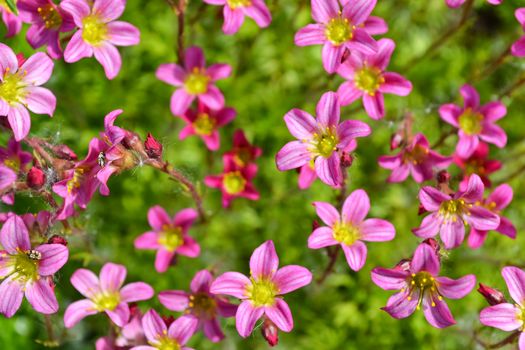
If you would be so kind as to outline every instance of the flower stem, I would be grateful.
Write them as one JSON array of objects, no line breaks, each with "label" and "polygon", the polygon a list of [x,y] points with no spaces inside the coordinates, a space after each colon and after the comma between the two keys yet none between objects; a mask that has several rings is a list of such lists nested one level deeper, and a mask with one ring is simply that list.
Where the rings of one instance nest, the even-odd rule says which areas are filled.
[{"label": "flower stem", "polygon": [[319,285],[323,284],[324,282],[327,278],[333,271],[339,254],[340,248],[339,246],[335,246],[331,247],[326,248],[330,259],[329,262],[322,275],[318,278],[317,283]]},{"label": "flower stem", "polygon": [[52,320],[51,321],[51,316],[46,314],[44,317],[46,329],[48,336],[48,340],[50,344],[57,344],[57,341],[55,337]]}]

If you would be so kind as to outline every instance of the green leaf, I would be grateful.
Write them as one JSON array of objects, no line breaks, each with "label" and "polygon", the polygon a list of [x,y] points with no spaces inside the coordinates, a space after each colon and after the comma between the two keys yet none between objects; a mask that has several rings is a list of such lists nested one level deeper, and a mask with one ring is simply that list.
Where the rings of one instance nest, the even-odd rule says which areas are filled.
[{"label": "green leaf", "polygon": [[18,15],[18,10],[16,4],[16,0],[5,0],[7,5],[12,12],[16,15]]}]

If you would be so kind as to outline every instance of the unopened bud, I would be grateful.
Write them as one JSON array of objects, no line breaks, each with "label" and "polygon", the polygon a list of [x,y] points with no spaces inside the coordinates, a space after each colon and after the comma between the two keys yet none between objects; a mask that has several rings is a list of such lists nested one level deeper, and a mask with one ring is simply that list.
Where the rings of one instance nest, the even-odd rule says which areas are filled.
[{"label": "unopened bud", "polygon": [[77,155],[68,146],[64,145],[56,145],[58,146],[54,146],[52,150],[55,154],[57,158],[67,160],[74,161],[78,159]]},{"label": "unopened bud", "polygon": [[272,347],[277,345],[278,343],[278,329],[274,323],[268,319],[266,318],[262,326],[262,335],[270,346]]},{"label": "unopened bud", "polygon": [[162,144],[157,141],[149,132],[146,139],[144,145],[146,153],[150,158],[157,159],[161,158],[162,154],[163,148]]},{"label": "unopened bud", "polygon": [[506,303],[507,301],[503,293],[498,290],[495,289],[481,283],[479,283],[479,288],[476,290],[481,294],[482,294],[487,301],[490,305],[495,305],[503,303]]},{"label": "unopened bud", "polygon": [[312,223],[312,230],[315,230],[320,227],[320,225],[318,221],[316,220],[315,219]]},{"label": "unopened bud", "polygon": [[439,259],[441,257],[440,252],[441,248],[438,242],[433,238],[427,238],[429,239],[425,239],[422,243],[429,245],[435,252]]},{"label": "unopened bud", "polygon": [[448,184],[451,178],[451,175],[445,170],[441,170],[437,175],[436,177],[438,184]]},{"label": "unopened bud", "polygon": [[393,150],[399,148],[401,144],[403,141],[403,136],[398,131],[391,136],[390,145],[390,149]]},{"label": "unopened bud", "polygon": [[48,244],[60,244],[66,246],[68,245],[68,241],[63,237],[58,235],[54,235],[48,239]]},{"label": "unopened bud", "polygon": [[46,180],[46,176],[43,170],[37,167],[33,166],[29,171],[27,175],[27,181],[26,179],[27,185],[31,188],[36,189],[40,189],[45,184]]},{"label": "unopened bud", "polygon": [[422,204],[419,204],[418,211],[418,216],[419,216],[426,213],[427,211]]},{"label": "unopened bud", "polygon": [[172,316],[167,316],[163,315],[161,316],[163,320],[166,325],[166,327],[168,327],[169,328],[171,324],[175,321],[175,318]]},{"label": "unopened bud", "polygon": [[394,268],[395,270],[408,271],[410,270],[411,260],[409,259],[402,259],[402,260],[398,262]]},{"label": "unopened bud", "polygon": [[16,56],[18,63],[18,65],[19,67],[23,65],[27,59],[25,57],[23,53],[18,53]]},{"label": "unopened bud", "polygon": [[341,166],[345,168],[347,168],[351,166],[353,162],[353,156],[348,152],[343,152],[341,156]]}]

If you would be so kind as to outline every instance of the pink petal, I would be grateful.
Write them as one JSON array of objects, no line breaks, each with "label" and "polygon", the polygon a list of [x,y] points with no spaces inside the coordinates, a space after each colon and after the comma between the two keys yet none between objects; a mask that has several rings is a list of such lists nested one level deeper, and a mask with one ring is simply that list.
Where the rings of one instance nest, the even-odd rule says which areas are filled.
[{"label": "pink petal", "polygon": [[325,43],[326,39],[325,31],[323,25],[319,24],[309,24],[298,31],[295,35],[294,42],[295,40],[295,45],[300,46],[320,45]]},{"label": "pink petal", "polygon": [[16,141],[20,141],[25,138],[28,134],[31,126],[31,119],[26,107],[21,104],[15,104],[10,108],[7,116],[9,124],[13,132]]},{"label": "pink petal", "polygon": [[141,301],[150,299],[154,296],[154,292],[153,288],[149,285],[143,282],[133,282],[135,283],[130,283],[124,286],[120,291],[120,295],[121,301],[128,303],[133,302]]},{"label": "pink petal", "polygon": [[179,87],[183,85],[186,73],[183,68],[176,64],[171,63],[169,64],[161,64],[156,71],[156,78],[168,84]]},{"label": "pink petal", "polygon": [[355,0],[350,2],[349,2],[344,6],[343,11],[343,17],[344,17],[350,20],[351,24],[356,26],[362,24],[368,18],[375,7],[378,0]]},{"label": "pink petal", "polygon": [[407,291],[403,292],[397,293],[390,297],[387,303],[387,306],[381,309],[389,313],[393,318],[400,319],[405,318],[409,316],[414,313],[418,304],[419,294],[419,289],[416,289],[410,296],[410,300]]},{"label": "pink petal", "polygon": [[475,286],[476,282],[476,277],[473,275],[468,275],[463,277],[456,280],[445,277],[437,277],[436,280],[438,283],[438,289],[441,295],[447,298],[452,299],[460,299],[464,297],[472,291]]},{"label": "pink petal", "polygon": [[171,324],[168,330],[168,336],[173,339],[177,340],[180,345],[185,345],[191,337],[197,330],[199,325],[199,321],[196,317],[189,315],[184,316],[180,317]]},{"label": "pink petal", "polygon": [[70,281],[73,286],[84,296],[88,298],[93,298],[96,294],[100,293],[99,280],[97,276],[91,271],[86,269],[81,269],[76,270],[71,277]]},{"label": "pink petal", "polygon": [[265,28],[269,26],[272,20],[271,14],[263,0],[252,0],[252,6],[246,6],[241,8],[245,15],[253,19],[257,24],[261,28]]},{"label": "pink petal", "polygon": [[439,210],[442,202],[452,199],[448,195],[440,191],[433,187],[425,186],[419,192],[419,199],[424,208],[429,211],[435,211]]},{"label": "pink petal", "polygon": [[482,207],[474,206],[469,209],[469,214],[465,219],[472,227],[478,230],[483,231],[495,230],[499,227],[500,223],[500,219],[498,215],[493,213],[489,210]]},{"label": "pink petal", "polygon": [[232,69],[231,65],[225,64],[214,64],[207,68],[207,74],[211,77],[212,81],[214,81],[227,78],[231,75]]},{"label": "pink petal", "polygon": [[273,279],[273,283],[275,284],[279,291],[279,295],[283,295],[303,287],[311,283],[312,279],[312,275],[310,271],[302,266],[294,265],[289,265],[283,267],[278,270]]},{"label": "pink petal", "polygon": [[385,81],[379,88],[379,92],[386,93],[394,94],[400,96],[406,96],[410,94],[412,90],[412,83],[399,74],[390,72],[387,72],[382,75]]},{"label": "pink petal", "polygon": [[5,250],[11,255],[15,255],[19,253],[19,251],[27,251],[31,248],[31,244],[29,238],[29,234],[26,226],[22,218],[16,215],[11,215],[4,223],[0,232],[0,242]]},{"label": "pink petal", "polygon": [[440,229],[441,221],[436,214],[431,214],[426,216],[423,220],[419,228],[413,230],[413,233],[417,236],[423,238],[429,238],[433,237],[438,234]]},{"label": "pink petal", "polygon": [[106,263],[102,268],[100,272],[100,286],[103,291],[113,292],[114,291],[119,291],[126,277],[127,272],[125,267],[122,265],[111,263]]},{"label": "pink petal", "polygon": [[148,221],[150,225],[154,230],[159,231],[163,230],[165,226],[169,227],[172,226],[172,222],[165,209],[158,205],[153,207],[148,210]]},{"label": "pink petal", "polygon": [[395,45],[394,41],[390,39],[385,38],[377,41],[378,48],[377,53],[373,57],[370,62],[371,65],[378,68],[383,71],[387,68],[390,62],[393,53],[395,49]]},{"label": "pink petal", "polygon": [[239,9],[233,10],[228,6],[224,6],[223,11],[224,21],[222,29],[226,35],[231,35],[236,33],[242,25],[244,21],[244,13]]},{"label": "pink petal", "polygon": [[160,247],[160,248],[157,252],[154,265],[157,272],[161,273],[166,272],[174,258],[176,254],[175,252],[171,251],[167,251],[164,247]]},{"label": "pink petal", "polygon": [[206,93],[199,95],[199,100],[211,109],[216,110],[223,108],[225,103],[223,94],[222,93],[217,87],[213,85],[209,85]]},{"label": "pink petal", "polygon": [[425,271],[429,273],[434,276],[438,274],[440,269],[440,263],[438,258],[433,248],[428,245],[429,244],[421,243],[416,249],[412,259],[411,266],[411,270],[415,272]]},{"label": "pink petal", "polygon": [[357,241],[350,246],[343,244],[341,245],[345,254],[347,262],[351,269],[355,271],[359,271],[364,265],[366,261],[367,253],[367,249],[365,244],[361,241]]},{"label": "pink petal", "polygon": [[2,76],[3,76],[5,71],[8,69],[12,72],[16,72],[18,69],[18,60],[12,49],[8,46],[2,43],[0,43],[0,65]]},{"label": "pink petal", "polygon": [[167,334],[167,328],[165,323],[155,310],[151,309],[142,317],[142,326],[146,337],[149,342],[156,342],[159,337]]},{"label": "pink petal", "polygon": [[343,181],[343,177],[342,170],[340,164],[340,158],[338,154],[334,152],[328,159],[322,157],[318,157],[315,161],[315,168],[317,176],[326,184],[335,188],[339,188]]},{"label": "pink petal", "polygon": [[517,267],[511,266],[507,266],[502,269],[502,275],[507,285],[510,294],[514,301],[520,305],[523,305],[525,298],[525,272]]},{"label": "pink petal", "polygon": [[517,234],[517,231],[515,227],[510,220],[504,217],[500,217],[500,225],[497,229],[497,231],[513,239],[515,239]]},{"label": "pink petal", "polygon": [[25,98],[25,102],[28,109],[37,114],[46,114],[52,116],[54,113],[56,105],[56,98],[53,93],[49,90],[45,88],[33,86],[25,88],[28,94]]},{"label": "pink petal", "polygon": [[312,18],[317,22],[321,23],[325,23],[329,22],[332,18],[336,18],[339,14],[340,8],[339,4],[337,0],[311,0],[311,6]]},{"label": "pink petal", "polygon": [[442,105],[439,109],[439,112],[441,119],[453,126],[457,128],[459,127],[458,119],[459,117],[462,113],[462,109],[459,107],[453,104],[444,104],[446,105]]},{"label": "pink petal", "polygon": [[347,81],[340,85],[337,92],[341,106],[346,106],[351,104],[355,101],[363,96],[363,92],[355,87],[355,81]]},{"label": "pink petal", "polygon": [[298,187],[302,190],[309,188],[312,184],[317,178],[317,176],[314,169],[311,168],[309,164],[308,164],[301,166],[300,173],[298,179]]},{"label": "pink petal", "polygon": [[138,45],[140,41],[140,31],[134,26],[129,23],[120,21],[115,21],[107,24],[108,36],[108,41],[114,45],[121,46],[129,46]]},{"label": "pink petal", "polygon": [[323,66],[326,71],[331,74],[336,72],[339,67],[340,66],[344,51],[344,46],[335,46],[330,42],[326,42],[323,47],[322,52],[322,56]]},{"label": "pink petal", "polygon": [[360,229],[362,235],[361,239],[364,241],[374,241],[378,242],[389,241],[395,238],[395,229],[393,225],[389,222],[385,220],[377,219],[367,219],[361,224]]},{"label": "pink petal", "polygon": [[329,246],[338,245],[336,244],[340,243],[333,238],[333,230],[328,227],[320,227],[315,230],[311,234],[308,239],[308,247],[311,249],[318,249],[323,248]]},{"label": "pink petal", "polygon": [[363,94],[363,103],[365,110],[370,117],[375,120],[381,119],[385,116],[384,97],[380,91],[374,94],[376,95]]},{"label": "pink petal", "polygon": [[464,224],[461,219],[456,220],[447,220],[442,223],[440,230],[440,236],[446,249],[452,249],[458,246],[463,242],[465,233],[465,228]]},{"label": "pink petal", "polygon": [[373,16],[371,16],[364,22],[363,27],[363,29],[370,35],[379,35],[386,34],[388,31],[388,26],[385,20],[381,18]]},{"label": "pink petal", "polygon": [[507,109],[505,105],[498,101],[493,101],[495,102],[490,102],[486,104],[479,109],[479,113],[480,113],[484,116],[486,121],[491,122],[495,122],[500,119],[504,117],[507,113]]},{"label": "pink petal", "polygon": [[[433,326],[437,328],[445,328],[452,325],[456,323],[449,309],[447,304],[443,301],[436,298],[430,299],[430,297],[423,297],[423,310],[425,317],[429,323]],[[435,306],[432,306],[432,301],[434,302]]]},{"label": "pink petal", "polygon": [[518,320],[517,315],[522,311],[514,305],[507,303],[503,303],[492,306],[486,308],[482,310],[479,317],[480,321],[483,325],[500,329],[506,331],[512,331],[522,327],[523,321]]},{"label": "pink petal", "polygon": [[203,68],[205,65],[205,59],[203,51],[200,47],[194,46],[193,46],[186,49],[185,54],[184,64],[185,64],[186,71],[191,71],[195,68]]},{"label": "pink petal", "polygon": [[366,191],[359,189],[352,192],[346,199],[343,204],[342,211],[342,218],[343,222],[349,223],[353,225],[358,226],[364,219],[367,215],[370,209],[370,201]]},{"label": "pink petal", "polygon": [[513,56],[520,57],[525,57],[525,36],[523,36],[514,43],[511,48],[511,52]]},{"label": "pink petal", "polygon": [[310,140],[313,134],[317,131],[317,127],[316,120],[308,113],[298,109],[292,109],[284,116],[284,120],[288,129],[293,136],[300,140]]},{"label": "pink petal", "polygon": [[68,259],[69,252],[67,247],[61,244],[44,244],[35,248],[42,256],[38,263],[38,274],[42,276],[47,276],[51,275],[55,273],[64,266]]},{"label": "pink petal", "polygon": [[210,288],[210,293],[219,295],[221,294],[230,295],[237,298],[242,299],[246,299],[246,287],[251,285],[251,281],[245,276],[239,273],[235,272],[227,272],[218,277],[212,284]]},{"label": "pink petal", "polygon": [[261,318],[264,312],[264,307],[253,307],[249,301],[243,301],[239,306],[236,315],[236,327],[238,332],[240,336],[244,338],[248,337],[251,333],[254,327],[256,322]]},{"label": "pink petal", "polygon": [[182,291],[171,290],[173,291],[164,291],[159,293],[158,297],[161,304],[168,309],[172,311],[177,311],[181,312],[185,310],[188,306],[189,301],[189,297],[187,293]]},{"label": "pink petal", "polygon": [[170,107],[172,114],[176,116],[180,116],[184,114],[188,109],[195,98],[195,96],[189,94],[182,88],[177,90],[172,94],[170,103]]},{"label": "pink petal", "polygon": [[69,305],[65,311],[64,318],[64,324],[66,328],[71,328],[75,326],[78,322],[87,316],[97,314],[96,305],[92,301],[87,299],[83,299],[75,302]]},{"label": "pink petal", "polygon": [[325,224],[329,226],[334,226],[335,224],[336,223],[340,221],[340,217],[339,213],[336,208],[329,203],[321,202],[314,202],[313,204],[316,210],[317,215],[318,215]]},{"label": "pink petal", "polygon": [[93,48],[94,55],[97,61],[103,66],[105,73],[106,77],[111,80],[117,76],[120,70],[122,63],[120,54],[117,49],[113,44],[107,42]]},{"label": "pink petal", "polygon": [[276,163],[277,167],[280,171],[284,171],[301,167],[309,162],[311,158],[311,154],[308,149],[306,144],[299,141],[291,141],[284,146],[276,155]]},{"label": "pink petal", "polygon": [[465,108],[469,108],[476,109],[479,107],[480,101],[479,95],[475,89],[475,88],[468,84],[464,84],[460,89],[460,92],[463,97],[465,105]]},{"label": "pink petal", "polygon": [[78,27],[82,28],[83,24],[82,22],[83,18],[89,15],[91,10],[89,5],[88,5],[87,1],[83,0],[63,0],[60,4],[61,8],[66,11],[72,16],[75,23]]},{"label": "pink petal", "polygon": [[174,220],[174,224],[175,226],[182,227],[184,231],[188,229],[193,223],[198,216],[198,215],[197,211],[191,208],[185,208],[180,211],[175,215]]},{"label": "pink petal", "polygon": [[473,228],[471,228],[468,239],[468,243],[469,247],[473,249],[477,249],[481,247],[485,241],[488,234],[488,231],[479,231]]},{"label": "pink petal", "polygon": [[216,318],[209,320],[205,320],[203,323],[203,332],[208,339],[215,343],[220,342],[225,337],[221,329],[220,323],[219,322],[217,318]]},{"label": "pink petal", "polygon": [[184,244],[176,249],[176,253],[185,256],[192,258],[195,258],[199,256],[201,250],[199,244],[192,238],[188,236],[184,237]]},{"label": "pink petal", "polygon": [[269,240],[264,243],[254,250],[251,256],[250,261],[250,272],[252,276],[257,280],[273,277],[277,271],[279,263],[279,259],[277,255],[273,241]]},{"label": "pink petal", "polygon": [[27,283],[25,287],[25,295],[27,299],[32,306],[34,310],[40,313],[45,314],[52,314],[58,312],[59,306],[56,297],[53,290],[50,285],[50,281],[46,279],[39,279],[39,280],[32,282]]},{"label": "pink petal", "polygon": [[78,30],[73,36],[67,45],[64,52],[64,60],[68,63],[73,63],[79,61],[80,59],[93,56],[93,48],[85,42],[82,38],[82,30]]},{"label": "pink petal", "polygon": [[106,313],[114,324],[120,327],[122,327],[128,323],[129,321],[130,315],[130,311],[128,305],[124,302],[120,302],[115,309],[111,310],[106,309],[105,311]]},{"label": "pink petal", "polygon": [[113,21],[118,18],[123,14],[125,8],[126,0],[95,0],[93,4],[93,13],[97,13],[104,21],[104,22],[108,22]]},{"label": "pink petal", "polygon": [[518,8],[515,12],[514,14],[519,23],[523,26],[524,30],[525,28],[525,8]]},{"label": "pink petal", "polygon": [[500,148],[506,147],[507,142],[507,136],[505,132],[502,128],[497,125],[491,124],[485,124],[479,137],[484,141],[495,145]]},{"label": "pink petal", "polygon": [[338,146],[340,148],[345,150],[350,146],[352,142],[355,142],[354,138],[361,137],[365,137],[371,134],[371,129],[368,124],[361,121],[355,120],[345,120],[338,126],[337,131],[340,140]]},{"label": "pink petal", "polygon": [[502,184],[494,189],[491,195],[487,198],[488,203],[493,203],[496,205],[496,209],[501,210],[507,207],[511,202],[513,198],[513,192],[512,187],[507,184]]},{"label": "pink petal", "polygon": [[155,232],[146,232],[135,239],[134,244],[135,248],[140,249],[158,249],[160,246],[158,242],[158,234]]},{"label": "pink petal", "polygon": [[52,60],[44,53],[40,52],[33,55],[27,59],[20,68],[19,71],[24,74],[23,79],[24,81],[36,86],[41,85],[47,82],[50,78],[53,71],[54,64]]},{"label": "pink petal", "polygon": [[350,51],[354,50],[361,53],[365,55],[371,55],[375,54],[378,48],[377,43],[368,33],[365,29],[357,28],[353,32],[353,36],[352,40],[346,43],[345,45]]},{"label": "pink petal", "polygon": [[4,279],[0,285],[0,295],[2,296],[0,299],[0,314],[2,314],[8,318],[12,317],[19,309],[23,299],[23,285],[19,281],[13,280],[13,276],[11,276],[6,279]]},{"label": "pink petal", "polygon": [[376,285],[385,290],[399,290],[403,289],[406,285],[406,281],[409,275],[409,272],[400,270],[392,269],[376,268],[371,271],[371,276],[372,280]]},{"label": "pink petal", "polygon": [[484,190],[484,186],[483,182],[480,177],[476,174],[472,174],[469,178],[466,190],[461,194],[461,198],[463,198],[471,203],[481,201],[483,197]]},{"label": "pink petal", "polygon": [[195,293],[199,292],[203,292],[208,293],[212,282],[213,282],[213,276],[210,271],[206,270],[202,270],[198,272],[197,272],[193,278],[191,282],[190,287],[191,291]]},{"label": "pink petal", "polygon": [[264,308],[265,314],[281,331],[286,332],[290,332],[294,327],[292,315],[289,307],[287,303],[283,300],[276,297],[274,306],[268,306]]}]

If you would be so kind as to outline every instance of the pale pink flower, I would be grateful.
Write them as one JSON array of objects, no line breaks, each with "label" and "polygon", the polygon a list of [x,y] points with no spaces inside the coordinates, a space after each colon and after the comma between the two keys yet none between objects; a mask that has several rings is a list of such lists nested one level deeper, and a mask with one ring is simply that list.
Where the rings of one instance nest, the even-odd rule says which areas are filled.
[{"label": "pale pink flower", "polygon": [[268,27],[272,20],[270,12],[267,7],[264,0],[203,0],[206,4],[224,6],[223,9],[224,23],[222,29],[225,34],[230,35],[235,34],[242,25],[246,16],[250,17],[256,22],[259,27],[263,28]]}]

